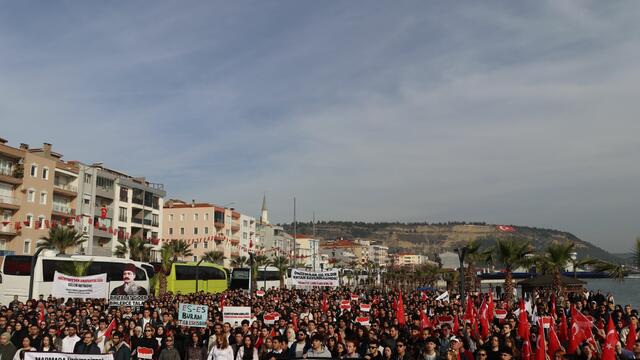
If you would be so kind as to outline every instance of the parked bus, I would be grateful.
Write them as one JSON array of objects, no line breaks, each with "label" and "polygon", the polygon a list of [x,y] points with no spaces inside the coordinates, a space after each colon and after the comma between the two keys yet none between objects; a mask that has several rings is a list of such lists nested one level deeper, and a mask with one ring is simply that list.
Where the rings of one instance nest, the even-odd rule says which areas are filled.
[{"label": "parked bus", "polygon": [[[268,266],[258,268],[257,284],[258,289],[264,289],[279,288],[280,286],[279,270],[275,267]],[[231,289],[249,289],[249,268],[237,268],[232,270],[230,286]],[[285,285],[286,283],[287,275],[285,275]]]},{"label": "parked bus", "polygon": [[[55,271],[65,267],[65,263],[76,262],[91,262],[86,275],[94,275],[106,273],[110,291],[123,284],[122,277],[125,264],[134,264],[136,268],[135,283],[149,292],[149,280],[153,273],[153,268],[150,264],[112,257],[78,255],[60,256],[49,256],[43,255],[38,257],[34,267],[33,298],[43,294],[45,298],[52,294],[53,279]],[[32,256],[26,255],[6,255],[3,261],[0,273],[0,304],[5,305],[12,301],[16,294],[21,301],[26,301],[29,293],[29,288]]]},{"label": "parked bus", "polygon": [[[173,264],[170,272],[167,278],[167,290],[175,294],[179,293],[184,294],[196,292],[196,262],[179,262]],[[227,270],[222,266],[210,263],[202,262],[198,267],[198,291],[203,291],[209,293],[217,293],[224,292],[228,287],[228,281]]]}]

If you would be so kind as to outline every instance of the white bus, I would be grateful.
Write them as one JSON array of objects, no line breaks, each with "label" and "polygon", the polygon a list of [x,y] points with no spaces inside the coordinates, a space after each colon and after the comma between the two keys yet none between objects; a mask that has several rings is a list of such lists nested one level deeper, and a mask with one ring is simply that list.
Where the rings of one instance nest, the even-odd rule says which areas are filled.
[{"label": "white bus", "polygon": [[[268,266],[266,267],[258,267],[258,275],[256,280],[258,289],[262,289],[267,290],[273,288],[280,288],[280,281],[279,272],[276,267]],[[237,268],[232,270],[231,276],[230,287],[232,289],[249,289],[249,268]],[[285,285],[286,283],[287,276],[285,273]]]},{"label": "white bus", "polygon": [[[62,256],[51,256],[43,255],[38,257],[35,266],[32,296],[37,299],[42,294],[45,298],[51,295],[54,275],[56,270],[60,271],[61,267],[66,263],[75,261],[80,262],[91,262],[86,275],[94,275],[106,273],[110,291],[116,287],[123,284],[122,277],[124,264],[133,264],[137,267],[135,282],[139,286],[144,287],[149,294],[149,280],[154,274],[153,266],[147,263],[112,257],[76,255]],[[0,305],[8,305],[16,294],[20,301],[26,301],[29,293],[29,288],[32,256],[24,255],[5,255],[0,272]]]}]

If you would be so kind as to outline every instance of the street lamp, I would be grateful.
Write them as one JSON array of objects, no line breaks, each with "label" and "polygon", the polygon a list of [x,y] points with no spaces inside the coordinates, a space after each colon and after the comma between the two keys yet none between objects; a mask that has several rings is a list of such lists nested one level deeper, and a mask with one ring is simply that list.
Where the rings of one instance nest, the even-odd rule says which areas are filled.
[{"label": "street lamp", "polygon": [[197,262],[197,263],[195,267],[195,282],[196,280],[195,292],[198,293],[199,281],[199,265],[204,261],[204,257]]},{"label": "street lamp", "polygon": [[468,245],[463,246],[465,247],[459,248],[455,248],[454,251],[458,254],[459,262],[459,274],[460,280],[459,278],[460,291],[459,289],[460,297],[461,301],[464,301],[465,296],[464,291],[464,260],[467,254],[468,248],[469,250]]}]

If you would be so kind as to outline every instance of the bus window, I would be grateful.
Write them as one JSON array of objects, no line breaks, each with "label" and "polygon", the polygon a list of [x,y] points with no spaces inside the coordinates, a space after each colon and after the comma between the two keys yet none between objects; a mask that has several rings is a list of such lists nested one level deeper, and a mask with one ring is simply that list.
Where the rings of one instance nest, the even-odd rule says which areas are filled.
[{"label": "bus window", "polygon": [[176,265],[175,268],[176,272],[175,276],[177,281],[178,280],[194,280],[195,278],[195,267],[193,266]]},{"label": "bus window", "polygon": [[199,267],[199,278],[203,280],[226,280],[224,271],[220,269],[213,267]]},{"label": "bus window", "polygon": [[279,272],[277,271],[259,271],[258,274],[258,281],[279,281],[280,279]]},{"label": "bus window", "polygon": [[[124,263],[96,262],[92,262],[87,271],[87,275],[96,275],[106,273],[107,275],[107,281],[122,281],[122,272],[124,267]],[[62,267],[69,266],[63,264],[73,264],[74,261],[44,259],[42,262],[43,282],[52,282],[54,277],[54,273]],[[146,280],[147,278],[146,273],[141,269],[136,267],[136,280]]]},{"label": "bus window", "polygon": [[32,256],[5,256],[4,262],[3,273],[6,275],[23,275],[27,276],[31,274],[31,264]]},{"label": "bus window", "polygon": [[141,264],[142,268],[146,270],[147,274],[148,277],[151,278],[155,275],[155,272],[153,266],[144,264]]},{"label": "bus window", "polygon": [[249,278],[249,270],[247,269],[234,269],[232,275],[233,279],[244,280],[248,280]]}]

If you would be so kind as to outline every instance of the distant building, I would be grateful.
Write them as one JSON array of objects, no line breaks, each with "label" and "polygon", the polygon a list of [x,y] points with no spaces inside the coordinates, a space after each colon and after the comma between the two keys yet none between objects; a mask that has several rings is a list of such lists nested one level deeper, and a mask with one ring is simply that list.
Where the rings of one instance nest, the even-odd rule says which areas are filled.
[{"label": "distant building", "polygon": [[458,269],[460,265],[458,254],[454,252],[448,251],[446,252],[441,253],[437,256],[439,256],[442,266],[443,269]]},{"label": "distant building", "polygon": [[180,240],[186,241],[190,246],[192,254],[192,258],[184,260],[199,261],[207,251],[219,251],[224,254],[224,266],[229,266],[231,259],[241,256],[247,256],[250,246],[255,248],[259,245],[255,237],[255,219],[239,212],[232,208],[223,207],[208,203],[198,203],[194,201],[190,203],[176,199],[170,199],[164,206],[164,216],[165,241]]},{"label": "distant building", "polygon": [[435,262],[430,261],[427,256],[422,255],[418,254],[406,254],[402,253],[398,255],[398,265],[403,266],[414,266],[426,264],[431,263],[435,264]]},{"label": "distant building", "polygon": [[386,267],[389,262],[389,256],[388,252],[389,248],[387,246],[372,244],[370,247],[371,261],[376,264],[380,267]]},{"label": "distant building", "polygon": [[298,255],[299,259],[297,260],[297,264],[303,264],[304,267],[314,270],[320,269],[320,265],[319,240],[306,235],[301,235],[299,233],[296,237],[296,252]]}]

